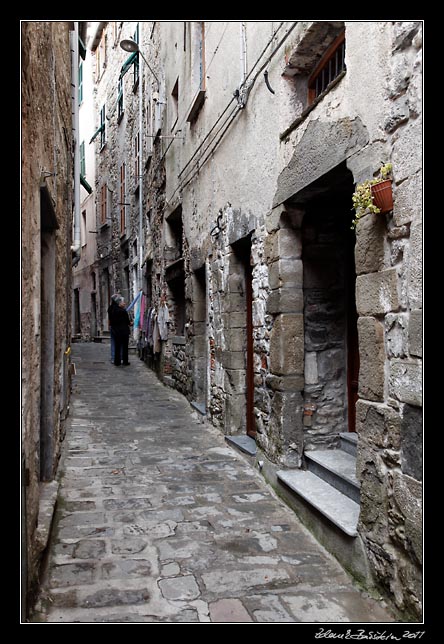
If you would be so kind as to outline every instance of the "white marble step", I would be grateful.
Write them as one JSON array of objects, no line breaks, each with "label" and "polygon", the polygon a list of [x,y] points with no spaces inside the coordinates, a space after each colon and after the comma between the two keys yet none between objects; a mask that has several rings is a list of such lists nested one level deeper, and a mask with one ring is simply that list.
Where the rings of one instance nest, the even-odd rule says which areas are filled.
[{"label": "white marble step", "polygon": [[358,438],[357,433],[353,432],[346,432],[344,433],[340,433],[340,448],[350,454],[356,456],[357,454],[357,446]]},{"label": "white marble step", "polygon": [[357,526],[360,508],[359,504],[354,501],[333,487],[328,483],[315,474],[309,471],[299,470],[282,470],[277,472],[277,478],[284,483],[297,494],[314,507],[344,532],[349,536],[353,537],[357,535]]},{"label": "white marble step", "polygon": [[356,457],[340,449],[335,449],[331,450],[313,450],[305,452],[305,457],[307,464],[307,468],[344,494],[348,496],[354,501],[359,503],[359,483],[356,477]]}]

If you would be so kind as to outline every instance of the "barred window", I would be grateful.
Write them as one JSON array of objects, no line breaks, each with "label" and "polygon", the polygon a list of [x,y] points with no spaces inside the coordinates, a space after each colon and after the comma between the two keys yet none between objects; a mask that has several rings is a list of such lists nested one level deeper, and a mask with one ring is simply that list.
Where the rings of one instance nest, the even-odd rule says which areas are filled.
[{"label": "barred window", "polygon": [[326,51],[311,74],[308,80],[308,103],[310,104],[321,94],[326,91],[329,86],[345,69],[345,31],[342,31],[337,37]]}]

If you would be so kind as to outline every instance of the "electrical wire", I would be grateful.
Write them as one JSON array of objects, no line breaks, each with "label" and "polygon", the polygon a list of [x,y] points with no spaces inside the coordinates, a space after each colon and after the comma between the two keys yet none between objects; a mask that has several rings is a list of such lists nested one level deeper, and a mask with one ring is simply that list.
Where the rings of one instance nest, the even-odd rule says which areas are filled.
[{"label": "electrical wire", "polygon": [[[187,167],[196,155],[220,120],[224,115],[232,103],[236,98],[233,96],[210,130],[208,132],[200,144],[196,149],[194,153],[182,169],[178,176],[180,177],[183,173]],[[247,80],[258,63],[266,50],[269,46],[284,23],[282,21],[264,48],[256,62],[245,79],[244,82]]]},{"label": "electrical wire", "polygon": [[[227,125],[221,135],[217,140],[214,146],[206,156],[200,158],[183,178],[181,182],[174,191],[170,199],[175,195],[177,191],[182,190],[186,187],[201,169],[204,164],[217,147],[236,116],[241,110],[240,106],[236,105],[235,109],[231,113],[224,122],[216,133],[203,152],[202,157],[214,142],[217,135],[226,123]],[[262,71],[270,62],[272,58],[282,45],[296,26],[298,22],[295,22],[286,33],[254,76],[250,89]],[[260,56],[253,67],[250,71],[245,80],[247,80],[259,62],[261,58],[283,23],[281,23],[272,37],[263,50]],[[225,109],[223,113],[216,122],[201,144],[187,164],[188,165],[202,145],[228,108],[234,99],[234,96]],[[187,166],[184,166],[180,174],[182,174]],[[187,180],[190,174],[193,175]]]}]

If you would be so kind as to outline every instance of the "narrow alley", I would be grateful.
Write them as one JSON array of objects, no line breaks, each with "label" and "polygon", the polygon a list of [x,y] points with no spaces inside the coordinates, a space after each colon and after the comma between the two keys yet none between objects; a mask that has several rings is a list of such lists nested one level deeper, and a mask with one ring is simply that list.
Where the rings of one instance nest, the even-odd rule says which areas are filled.
[{"label": "narrow alley", "polygon": [[59,475],[60,484],[45,572],[31,622],[75,623],[132,622],[176,623],[266,623],[308,622],[317,623],[384,623],[396,621],[382,602],[362,593],[332,557],[323,549],[245,459],[225,443],[223,433],[206,423],[193,411],[185,397],[162,384],[136,355],[130,355],[131,366],[118,368],[110,363],[109,344],[75,343],[72,357],[76,370]]}]

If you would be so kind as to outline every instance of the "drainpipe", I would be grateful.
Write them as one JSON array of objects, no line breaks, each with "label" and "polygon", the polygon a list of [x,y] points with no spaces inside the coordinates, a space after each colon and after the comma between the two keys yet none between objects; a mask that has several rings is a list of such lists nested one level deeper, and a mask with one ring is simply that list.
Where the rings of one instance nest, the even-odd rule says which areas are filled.
[{"label": "drainpipe", "polygon": [[[143,224],[143,182],[144,166],[143,143],[143,103],[142,105],[143,95],[142,86],[144,76],[142,72],[142,65],[140,65],[139,90],[139,171],[140,175],[139,180],[139,263],[138,267],[139,273],[139,289],[143,290],[143,271],[142,267],[143,259],[144,237]],[[143,22],[139,22],[139,42],[143,44]]]},{"label": "drainpipe", "polygon": [[240,25],[241,33],[241,63],[242,75],[240,85],[244,83],[247,76],[247,52],[246,29],[246,23],[242,21]]},{"label": "drainpipe", "polygon": [[71,246],[72,258],[72,267],[76,266],[80,260],[81,237],[80,230],[80,160],[79,137],[79,115],[78,92],[78,68],[79,62],[78,37],[78,22],[74,22],[74,31],[70,31],[71,61],[72,95],[72,108],[73,120],[72,125],[73,133],[74,155],[74,232],[73,245]]}]

